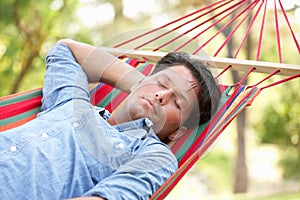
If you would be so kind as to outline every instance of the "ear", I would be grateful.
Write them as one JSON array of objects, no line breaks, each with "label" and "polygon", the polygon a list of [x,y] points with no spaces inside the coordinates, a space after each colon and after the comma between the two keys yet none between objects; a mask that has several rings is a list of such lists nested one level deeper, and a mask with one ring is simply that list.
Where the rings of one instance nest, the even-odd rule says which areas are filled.
[{"label": "ear", "polygon": [[180,126],[175,132],[168,136],[168,139],[172,141],[175,140],[179,139],[181,137],[186,133],[187,129],[185,126]]}]

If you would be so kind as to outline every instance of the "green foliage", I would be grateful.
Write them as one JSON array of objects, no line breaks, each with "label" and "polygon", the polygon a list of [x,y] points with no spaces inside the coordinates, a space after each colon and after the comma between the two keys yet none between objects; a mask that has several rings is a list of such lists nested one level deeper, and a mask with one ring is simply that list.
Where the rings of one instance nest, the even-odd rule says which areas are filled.
[{"label": "green foliage", "polygon": [[[42,86],[42,81],[44,69],[44,64],[40,59],[45,57],[46,52],[42,51],[46,42],[54,42],[58,39],[56,38],[65,37],[68,33],[65,28],[69,21],[73,18],[72,14],[76,7],[77,3],[64,0],[48,0],[42,1],[34,0],[28,1],[8,0],[0,1],[0,26],[1,30],[0,35],[0,61],[1,65],[0,72],[0,82],[1,86],[0,95],[1,96],[17,92],[21,90],[27,90]],[[30,78],[28,78],[25,83],[23,82],[28,73]]]},{"label": "green foliage", "polygon": [[199,173],[203,172],[205,173],[207,177],[206,182],[210,187],[211,192],[215,194],[220,194],[225,192],[226,191],[231,191],[232,189],[232,185],[227,183],[232,183],[233,181],[233,173],[234,160],[231,155],[217,148],[212,150],[212,152],[208,152],[206,156],[205,154],[196,165],[198,169],[195,173]]},{"label": "green foliage", "polygon": [[[0,26],[1,30],[0,35],[0,96],[2,96],[42,86],[44,70],[44,59],[51,46],[61,38],[72,38],[76,40],[96,45],[100,45],[101,41],[104,41],[111,37],[127,30],[131,30],[138,27],[137,23],[124,17],[122,13],[122,1],[98,1],[94,0],[82,2],[81,1],[59,0],[46,0],[42,1],[36,0],[25,1],[13,0],[4,0],[0,2]],[[119,11],[115,15],[115,19],[108,23],[101,23],[101,17],[105,15],[101,13],[96,13],[97,15],[85,16],[86,13],[80,14],[77,11],[88,6],[91,8],[96,8],[106,3],[114,7],[115,11]],[[92,27],[86,26],[81,19],[93,21],[98,21]],[[141,25],[148,19],[150,14],[142,19]],[[112,25],[113,22],[119,25]]]},{"label": "green foliage", "polygon": [[280,95],[280,101],[273,105],[269,104],[263,112],[261,122],[257,123],[255,127],[258,133],[260,133],[262,143],[270,143],[278,145],[282,151],[282,157],[280,163],[284,170],[284,177],[289,178],[300,179],[300,123],[299,119],[300,113],[300,95],[299,91],[300,85],[300,79],[283,84],[280,90],[282,92]]}]

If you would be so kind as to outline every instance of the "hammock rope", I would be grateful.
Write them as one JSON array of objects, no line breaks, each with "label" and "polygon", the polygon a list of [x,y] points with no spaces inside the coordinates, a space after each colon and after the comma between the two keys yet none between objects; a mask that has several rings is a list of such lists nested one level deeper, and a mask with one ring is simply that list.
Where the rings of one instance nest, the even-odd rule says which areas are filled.
[{"label": "hammock rope", "polygon": [[298,53],[300,54],[300,47],[295,35],[294,31],[293,31],[288,18],[285,10],[283,7],[282,2],[281,4],[281,0],[279,0],[280,7],[285,19],[287,24],[288,24],[289,29],[292,36],[297,49],[298,49]]},{"label": "hammock rope", "polygon": [[[245,8],[240,12],[221,29],[218,31],[218,35],[219,34],[235,21],[241,16],[242,16],[242,14],[246,13],[244,17],[242,19],[237,25],[230,33],[226,38],[223,43],[215,53],[213,56],[217,56],[219,53],[223,48],[226,45],[236,32],[249,16],[254,8],[257,4],[258,2],[256,1],[254,1],[251,3]],[[203,46],[202,44],[201,49],[205,46],[206,46],[207,42]]]},{"label": "hammock rope", "polygon": [[250,87],[256,87],[262,83],[269,79],[280,72],[280,71],[278,68],[277,70],[273,70],[275,71],[273,72],[266,77],[264,78],[260,81],[255,84],[247,86]]},{"label": "hammock rope", "polygon": [[288,77],[283,79],[270,84],[263,87],[260,89],[264,89],[268,88],[281,84],[292,80],[298,78],[300,78],[300,74],[296,74],[296,75]]},{"label": "hammock rope", "polygon": [[[233,58],[237,58],[238,54],[246,40],[247,39],[250,32],[254,24],[255,20],[256,20],[259,13],[263,4],[262,1],[261,3],[255,14],[251,20],[251,21],[242,40],[234,56],[233,57]],[[247,15],[247,18],[250,14],[250,11]]]},{"label": "hammock rope", "polygon": [[275,27],[277,28],[275,28],[277,43],[278,55],[280,63],[282,63],[282,59],[281,46],[280,38],[279,25],[278,19],[277,8],[276,0],[274,0],[274,7],[275,23]]},{"label": "hammock rope", "polygon": [[263,14],[261,25],[259,37],[257,51],[256,56],[256,60],[259,60],[261,51],[262,43],[263,35],[265,24],[266,17],[267,5],[267,0],[266,1]]},{"label": "hammock rope", "polygon": [[[243,35],[241,41],[234,51],[235,52],[233,58],[237,58],[241,54],[241,50],[249,35],[253,31],[253,27],[256,23],[261,30],[252,34],[258,36],[256,55],[255,57],[258,62],[262,52],[262,46],[265,27],[265,23],[267,15],[267,0],[243,0],[239,1],[229,0],[222,0],[213,3],[184,16],[163,25],[157,28],[129,39],[113,46],[117,48],[124,47],[131,44],[135,46],[130,48],[136,50],[144,48],[152,48],[152,51],[158,51],[164,48],[168,49],[171,44],[174,45],[176,41],[186,35],[190,34],[189,38],[181,44],[169,51],[178,51],[195,41],[200,45],[196,48],[189,48],[189,53],[193,55],[198,53],[209,44],[213,43],[216,50],[212,55],[217,57],[235,34]],[[277,48],[279,63],[283,62],[282,48],[280,34],[280,28],[287,27],[290,33],[289,35],[297,50],[300,54],[300,47],[295,34],[282,4],[281,0],[274,0],[273,5],[274,11],[275,37]],[[223,37],[221,33],[230,27],[232,27],[232,30],[222,43],[218,42],[218,38]],[[164,40],[154,47],[148,46],[158,40]],[[242,26],[248,28],[244,33],[238,33]],[[147,36],[147,41],[139,42],[137,40],[144,37]],[[282,22],[279,20],[279,11],[281,11],[283,18]],[[207,39],[202,42],[196,41],[202,37]],[[248,25],[245,20],[252,17]],[[140,43],[137,45],[133,44],[134,41]],[[172,33],[181,33],[174,36]],[[216,26],[222,27],[216,30]],[[158,32],[164,30],[163,34]],[[232,16],[232,19],[226,19]],[[214,31],[214,35],[210,33]],[[154,33],[158,33],[158,35],[154,35]]]},{"label": "hammock rope", "polygon": [[[242,2],[239,2],[229,8],[225,10],[220,12],[220,14],[222,14],[234,7],[237,6],[239,6],[235,8],[235,9],[228,13],[224,16],[214,22],[209,26],[202,31],[197,34],[186,42],[179,46],[178,48],[174,49],[174,51],[178,51],[189,44],[193,41],[195,40],[201,35],[212,28],[217,24],[227,17],[228,17],[244,5],[246,2],[240,1]],[[203,47],[202,45],[200,49],[200,47],[190,54],[196,55],[205,45]],[[212,19],[216,18],[219,14],[218,14],[208,20],[205,21],[208,22]]]},{"label": "hammock rope", "polygon": [[[157,28],[155,28],[151,30],[134,37],[130,39],[126,40],[125,41],[120,43],[113,46],[115,48],[119,48],[138,39],[142,38],[155,32],[163,29],[170,26],[171,25],[181,21],[184,19],[194,15],[202,11],[212,7],[224,1],[228,1],[226,0],[220,0],[216,2],[208,5],[202,8],[191,13],[181,17],[177,19],[167,23]],[[132,49],[137,49],[136,47]]]},{"label": "hammock rope", "polygon": [[[153,51],[157,51],[161,49],[169,44],[174,42],[178,39],[186,35],[197,28],[198,28],[203,25],[213,20],[217,17],[224,13],[225,12],[229,10],[229,8],[223,11],[222,11],[206,20],[198,24],[192,28],[190,28],[186,31],[183,33],[164,43],[158,47],[153,50]],[[190,20],[186,23],[182,24],[184,25],[188,25],[186,24],[193,22],[197,19],[206,15],[219,8],[225,7],[223,6],[227,4],[230,2],[225,2],[227,3],[222,4],[215,8],[204,13],[195,19]],[[179,26],[175,28],[177,29],[172,29],[172,32],[182,27],[183,26]],[[194,36],[196,37],[193,37],[193,40],[198,37]],[[176,49],[172,51],[176,51],[179,47]],[[238,3],[234,5],[238,5],[240,3]],[[158,38],[160,38],[159,36]]]}]

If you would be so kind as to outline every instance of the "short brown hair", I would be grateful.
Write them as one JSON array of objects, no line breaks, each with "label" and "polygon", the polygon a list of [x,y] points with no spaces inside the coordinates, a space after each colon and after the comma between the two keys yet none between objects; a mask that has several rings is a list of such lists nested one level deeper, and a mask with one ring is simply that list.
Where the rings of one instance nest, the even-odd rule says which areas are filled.
[{"label": "short brown hair", "polygon": [[190,116],[184,123],[189,128],[198,124],[202,124],[208,121],[214,115],[218,108],[219,102],[221,96],[221,92],[216,81],[215,80],[210,70],[201,62],[197,60],[190,58],[189,54],[181,52],[171,52],[166,55],[159,60],[151,74],[154,74],[167,68],[178,65],[183,65],[189,69],[193,76],[198,80],[197,86],[199,86],[200,90],[197,96],[199,109],[200,113],[196,114],[199,118],[198,123],[194,122],[193,118],[195,117],[195,113]]}]

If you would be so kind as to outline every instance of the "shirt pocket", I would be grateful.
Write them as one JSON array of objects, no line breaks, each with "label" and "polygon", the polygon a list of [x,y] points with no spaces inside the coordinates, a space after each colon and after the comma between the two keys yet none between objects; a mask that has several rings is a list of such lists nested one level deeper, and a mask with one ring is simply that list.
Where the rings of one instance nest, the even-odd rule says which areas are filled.
[{"label": "shirt pocket", "polygon": [[85,119],[84,124],[78,124],[78,128],[75,128],[75,132],[79,135],[80,141],[82,145],[84,150],[88,152],[88,156],[96,159],[101,165],[109,167],[112,169],[117,169],[121,165],[131,159],[132,153],[129,144],[120,137],[120,133],[113,128],[103,119],[99,116],[93,116]]},{"label": "shirt pocket", "polygon": [[54,122],[60,122],[64,120],[67,120],[73,117],[75,112],[77,112],[76,109],[73,109],[73,105],[72,101],[70,101],[62,105],[58,106],[49,112],[46,111],[39,114],[38,117],[40,119],[45,121],[49,121],[50,123]]},{"label": "shirt pocket", "polygon": [[3,162],[10,162],[10,160],[12,157],[12,156],[16,155],[20,152],[22,152],[23,147],[32,139],[36,136],[33,135],[27,136],[22,136],[18,138],[12,138],[6,137],[2,138],[1,136],[1,142],[0,161]]}]

